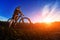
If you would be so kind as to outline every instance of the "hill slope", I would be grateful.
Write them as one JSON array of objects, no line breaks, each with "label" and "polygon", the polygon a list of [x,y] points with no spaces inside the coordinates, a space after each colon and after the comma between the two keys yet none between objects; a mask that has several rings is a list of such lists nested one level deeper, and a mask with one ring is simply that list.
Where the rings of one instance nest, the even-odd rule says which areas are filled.
[{"label": "hill slope", "polygon": [[[0,36],[1,34],[0,39],[4,39],[2,38],[10,40],[9,39],[13,40],[11,39],[18,40],[16,39],[23,40],[60,40],[60,22],[55,22],[50,25],[48,24],[42,23],[28,24],[17,23],[16,27],[15,25],[14,28],[9,29],[8,27],[9,23],[8,22],[4,22],[0,21],[0,29],[1,33]],[[7,36],[7,34],[8,34],[8,35]]]}]

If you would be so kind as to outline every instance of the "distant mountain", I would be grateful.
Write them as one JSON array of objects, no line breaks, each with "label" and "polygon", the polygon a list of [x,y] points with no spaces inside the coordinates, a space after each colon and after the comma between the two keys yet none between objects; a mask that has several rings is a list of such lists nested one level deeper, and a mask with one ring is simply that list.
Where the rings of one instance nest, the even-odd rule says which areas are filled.
[{"label": "distant mountain", "polygon": [[0,21],[7,21],[8,19],[8,18],[1,16],[0,17]]}]

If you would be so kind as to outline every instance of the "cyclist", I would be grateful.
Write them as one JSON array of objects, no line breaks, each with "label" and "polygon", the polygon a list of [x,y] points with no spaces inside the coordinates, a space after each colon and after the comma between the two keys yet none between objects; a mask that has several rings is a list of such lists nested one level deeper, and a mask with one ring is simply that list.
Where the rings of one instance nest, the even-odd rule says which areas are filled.
[{"label": "cyclist", "polygon": [[12,19],[16,20],[14,21],[17,22],[19,16],[24,16],[20,9],[20,6],[19,6],[15,8],[14,13],[12,17]]}]

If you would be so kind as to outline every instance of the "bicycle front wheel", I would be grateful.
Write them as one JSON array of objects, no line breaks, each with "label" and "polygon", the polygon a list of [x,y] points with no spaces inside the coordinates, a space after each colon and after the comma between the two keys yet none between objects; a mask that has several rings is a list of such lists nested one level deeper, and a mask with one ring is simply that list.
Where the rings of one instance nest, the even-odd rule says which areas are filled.
[{"label": "bicycle front wheel", "polygon": [[[32,23],[30,19],[27,17],[22,17],[19,22],[22,23],[20,22],[25,23]],[[26,19],[26,20],[25,21],[25,19]]]}]

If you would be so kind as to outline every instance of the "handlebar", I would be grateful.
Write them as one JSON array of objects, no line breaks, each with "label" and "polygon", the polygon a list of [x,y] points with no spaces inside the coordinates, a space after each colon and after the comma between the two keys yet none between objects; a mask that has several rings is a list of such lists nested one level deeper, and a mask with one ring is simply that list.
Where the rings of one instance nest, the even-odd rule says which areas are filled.
[{"label": "handlebar", "polygon": [[25,15],[23,15],[18,16],[21,17]]}]

